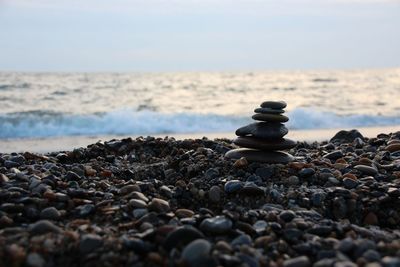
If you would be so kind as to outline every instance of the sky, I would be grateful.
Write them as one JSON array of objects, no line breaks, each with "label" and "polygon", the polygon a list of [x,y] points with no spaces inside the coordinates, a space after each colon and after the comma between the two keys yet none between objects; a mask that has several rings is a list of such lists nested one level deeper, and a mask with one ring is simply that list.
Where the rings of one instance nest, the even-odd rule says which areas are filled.
[{"label": "sky", "polygon": [[400,67],[400,0],[230,0],[72,0],[0,0],[0,71],[50,71],[96,72],[111,71],[115,72],[144,71],[242,71],[267,70],[348,69],[385,68]]}]

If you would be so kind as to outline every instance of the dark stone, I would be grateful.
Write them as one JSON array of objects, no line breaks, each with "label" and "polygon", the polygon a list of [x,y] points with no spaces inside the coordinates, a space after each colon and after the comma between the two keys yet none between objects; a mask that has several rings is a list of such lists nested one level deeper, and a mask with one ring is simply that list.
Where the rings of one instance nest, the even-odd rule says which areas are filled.
[{"label": "dark stone", "polygon": [[282,109],[284,109],[287,105],[288,104],[284,101],[266,101],[264,102],[260,105],[263,108]]},{"label": "dark stone", "polygon": [[311,264],[309,258],[306,256],[302,256],[298,257],[286,260],[283,263],[283,267],[307,267],[311,266]]},{"label": "dark stone", "polygon": [[264,195],[264,189],[263,189],[258,186],[253,182],[246,182],[243,187],[240,191],[241,194],[243,194],[251,196]]},{"label": "dark stone", "polygon": [[42,219],[55,220],[59,220],[61,216],[61,213],[54,207],[50,207],[43,209],[40,214],[40,216]]},{"label": "dark stone", "polygon": [[327,154],[322,157],[332,160],[335,160],[343,157],[343,155],[342,151],[338,150],[336,151],[334,151]]},{"label": "dark stone", "polygon": [[343,184],[345,188],[350,189],[357,187],[358,183],[358,182],[350,178],[344,178],[343,180]]},{"label": "dark stone", "polygon": [[349,143],[351,143],[357,138],[359,138],[363,140],[364,138],[360,132],[358,130],[354,129],[349,131],[342,130],[335,134],[334,137],[330,139],[330,142]]},{"label": "dark stone", "polygon": [[122,238],[122,242],[125,248],[132,250],[136,253],[140,254],[144,254],[150,251],[151,247],[149,244],[140,239],[136,238],[128,238],[127,236],[123,236]]},{"label": "dark stone", "polygon": [[182,227],[176,229],[169,233],[164,241],[164,248],[168,251],[172,250],[174,248],[180,248],[185,246],[191,242],[197,239],[204,238],[204,236],[200,231],[193,227]]},{"label": "dark stone", "polygon": [[240,128],[236,130],[235,134],[238,136],[251,136],[256,138],[267,139],[280,139],[288,133],[288,129],[282,124],[281,123],[263,122],[256,122]]},{"label": "dark stone", "polygon": [[280,109],[264,108],[257,108],[253,111],[256,113],[267,114],[281,114],[285,112],[284,110]]},{"label": "dark stone", "polygon": [[203,231],[208,232],[214,234],[223,234],[228,232],[232,227],[232,221],[224,216],[218,216],[210,218],[204,219],[200,225],[200,229]]},{"label": "dark stone", "polygon": [[47,220],[41,220],[34,223],[29,226],[29,229],[32,235],[39,235],[51,232],[56,233],[60,233],[61,231],[61,229],[57,226],[55,225],[51,222]]},{"label": "dark stone", "polygon": [[361,172],[365,174],[373,176],[377,174],[378,172],[376,168],[364,165],[357,165],[353,168],[356,169]]},{"label": "dark stone", "polygon": [[243,188],[243,182],[238,180],[233,180],[226,182],[224,186],[224,191],[227,193],[234,193],[238,191]]},{"label": "dark stone", "polygon": [[288,222],[292,221],[295,217],[296,216],[294,212],[290,210],[284,210],[286,211],[282,211],[279,215],[279,218],[284,221],[287,222]]},{"label": "dark stone", "polygon": [[85,217],[95,212],[95,205],[91,204],[86,204],[78,207],[79,212],[79,216],[81,217]]},{"label": "dark stone", "polygon": [[244,157],[250,162],[256,162],[275,163],[279,163],[286,164],[294,160],[293,156],[287,153],[279,151],[262,151],[251,149],[243,148],[239,148],[241,149],[236,149],[228,151],[224,156],[233,159],[239,159],[243,157]]},{"label": "dark stone", "polygon": [[210,255],[211,250],[212,246],[210,242],[204,239],[198,239],[194,241],[193,241],[184,248],[181,255],[181,258],[188,266],[193,267],[198,267],[205,266],[212,267],[217,265],[215,261]]},{"label": "dark stone", "polygon": [[97,249],[103,245],[103,241],[101,237],[97,235],[93,234],[87,234],[82,237],[82,238],[79,245],[79,249],[81,253],[86,254],[92,252]]},{"label": "dark stone", "polygon": [[233,239],[231,243],[232,247],[237,247],[243,245],[250,245],[252,244],[252,240],[250,236],[245,234],[241,235],[240,235],[234,239]]},{"label": "dark stone", "polygon": [[303,168],[298,174],[298,176],[302,178],[306,178],[311,176],[315,174],[315,170],[312,168]]},{"label": "dark stone", "polygon": [[253,120],[269,122],[286,122],[290,119],[287,116],[279,114],[267,114],[257,113],[252,116],[252,118]]},{"label": "dark stone", "polygon": [[65,175],[64,179],[65,177],[65,180],[72,181],[77,181],[81,180],[81,177],[79,175],[72,171],[70,171]]},{"label": "dark stone", "polygon": [[274,171],[273,167],[261,167],[256,169],[255,174],[263,179],[267,179],[271,178],[274,173]]},{"label": "dark stone", "polygon": [[261,139],[253,137],[239,137],[237,138],[232,142],[241,147],[251,148],[263,150],[267,151],[282,150],[290,149],[296,146],[298,144],[294,141],[289,139],[283,139],[285,138],[274,140],[269,140]]}]

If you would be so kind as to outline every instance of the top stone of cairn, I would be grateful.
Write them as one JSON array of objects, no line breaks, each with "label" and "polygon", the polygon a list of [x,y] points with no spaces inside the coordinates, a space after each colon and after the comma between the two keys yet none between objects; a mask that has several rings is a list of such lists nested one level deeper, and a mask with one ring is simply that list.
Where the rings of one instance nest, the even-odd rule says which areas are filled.
[{"label": "top stone of cairn", "polygon": [[287,105],[287,103],[283,101],[267,101],[263,102],[260,106],[263,108],[278,109],[284,109]]}]

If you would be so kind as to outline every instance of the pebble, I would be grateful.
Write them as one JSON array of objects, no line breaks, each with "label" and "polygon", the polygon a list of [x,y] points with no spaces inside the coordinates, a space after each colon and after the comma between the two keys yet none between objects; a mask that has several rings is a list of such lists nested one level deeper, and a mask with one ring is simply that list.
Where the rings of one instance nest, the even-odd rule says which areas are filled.
[{"label": "pebble", "polygon": [[374,168],[369,166],[363,165],[357,165],[353,168],[357,170],[358,170],[363,173],[367,175],[369,175],[373,176],[377,174],[378,173],[377,169]]},{"label": "pebble", "polygon": [[208,194],[209,198],[211,202],[216,203],[220,202],[221,198],[221,191],[219,187],[220,186],[212,186],[209,191]]},{"label": "pebble", "polygon": [[147,208],[147,204],[143,200],[137,199],[131,199],[129,202],[129,206],[131,206],[133,208]]},{"label": "pebble", "polygon": [[166,212],[170,211],[170,206],[168,202],[162,199],[157,198],[153,198],[151,202],[149,203],[148,208],[150,210],[158,212]]},{"label": "pebble", "polygon": [[164,241],[164,246],[167,251],[173,250],[171,249],[176,248],[182,247],[193,241],[197,239],[203,238],[205,236],[200,231],[193,227],[179,227],[168,234]]},{"label": "pebble", "polygon": [[238,148],[240,149],[235,149],[228,151],[225,155],[225,157],[233,159],[238,159],[244,157],[246,158],[248,162],[261,162],[275,164],[277,163],[286,164],[294,160],[293,156],[285,152],[279,151],[266,151],[258,150],[243,148]]},{"label": "pebble", "polygon": [[279,214],[279,218],[285,222],[289,222],[293,220],[294,219],[296,215],[293,211],[289,210],[285,210],[287,211],[283,211]]},{"label": "pebble", "polygon": [[392,153],[395,152],[400,151],[400,143],[396,143],[392,144],[389,145],[384,149]]},{"label": "pebble", "polygon": [[357,138],[361,138],[359,139],[364,140],[364,138],[361,133],[357,130],[354,129],[349,131],[343,130],[342,130],[335,134],[330,140],[330,142],[347,143],[351,143]]},{"label": "pebble", "polygon": [[233,193],[237,192],[243,188],[244,183],[242,181],[236,180],[231,180],[227,182],[226,182],[224,186],[224,191],[227,193]]},{"label": "pebble", "polygon": [[86,204],[84,205],[83,205],[79,207],[78,206],[79,216],[82,217],[86,217],[94,213],[96,208],[95,207],[93,204]]},{"label": "pebble", "polygon": [[400,257],[396,257],[386,256],[382,259],[382,263],[383,267],[400,267]]},{"label": "pebble", "polygon": [[45,234],[51,232],[56,233],[60,233],[61,231],[61,229],[50,221],[46,220],[40,220],[30,225],[29,228],[32,235],[38,235]]},{"label": "pebble", "polygon": [[247,167],[249,163],[248,162],[246,158],[244,157],[240,157],[242,158],[237,159],[233,165],[234,167],[238,168],[242,168]]},{"label": "pebble", "polygon": [[336,160],[343,157],[344,156],[342,152],[343,151],[337,150],[332,152],[331,152],[323,156],[325,158],[332,160]]},{"label": "pebble", "polygon": [[82,254],[86,254],[90,253],[99,248],[103,245],[103,240],[99,235],[93,234],[87,234],[83,235],[79,245],[79,250]]},{"label": "pebble", "polygon": [[343,180],[343,184],[345,188],[350,189],[357,187],[358,183],[358,182],[350,178],[344,178]]},{"label": "pebble", "polygon": [[42,219],[53,220],[59,220],[61,216],[60,210],[59,212],[55,207],[49,207],[44,209],[43,209],[40,214],[40,218]]},{"label": "pebble", "polygon": [[42,256],[40,254],[32,252],[33,253],[29,253],[27,256],[26,262],[27,266],[34,267],[41,267],[45,266],[46,263]]},{"label": "pebble", "polygon": [[210,251],[212,246],[210,242],[204,239],[198,239],[193,241],[184,248],[182,252],[181,258],[190,266],[202,266],[202,264],[201,264],[204,260],[209,258]]},{"label": "pebble", "polygon": [[[181,140],[145,137],[112,141],[110,146],[102,142],[68,152],[36,155],[14,153],[0,155],[0,266],[34,266],[44,260],[43,267],[57,264],[61,266],[77,263],[90,266],[100,265],[109,266],[219,266],[313,266],[318,267],[331,266],[399,266],[399,238],[400,208],[395,204],[400,196],[400,152],[385,150],[390,145],[400,143],[400,132],[370,138],[357,138],[350,142],[312,143],[300,142],[289,151],[295,160],[287,165],[248,161],[246,167],[233,167],[235,161],[224,158],[226,151],[235,147],[230,140],[191,139]],[[200,251],[189,246],[198,240],[208,242],[209,249],[197,260],[186,261]],[[15,168],[6,168],[3,163],[13,157],[21,164]],[[334,160],[321,156],[333,151],[341,151],[343,156]],[[358,165],[374,168],[378,173],[371,175],[356,169]]]},{"label": "pebble", "polygon": [[311,266],[311,264],[309,258],[306,256],[301,256],[299,257],[298,257],[286,260],[283,262],[283,266],[286,267],[307,267]]},{"label": "pebble", "polygon": [[298,174],[299,177],[302,178],[306,178],[311,176],[315,174],[315,170],[312,168],[305,168],[301,170]]},{"label": "pebble", "polygon": [[212,234],[224,234],[231,230],[233,224],[232,221],[224,216],[215,216],[217,217],[207,218],[209,219],[204,219],[200,225],[200,229],[203,231],[208,232]]},{"label": "pebble", "polygon": [[175,211],[175,215],[179,218],[188,218],[194,216],[195,213],[191,210],[187,209],[178,209]]}]

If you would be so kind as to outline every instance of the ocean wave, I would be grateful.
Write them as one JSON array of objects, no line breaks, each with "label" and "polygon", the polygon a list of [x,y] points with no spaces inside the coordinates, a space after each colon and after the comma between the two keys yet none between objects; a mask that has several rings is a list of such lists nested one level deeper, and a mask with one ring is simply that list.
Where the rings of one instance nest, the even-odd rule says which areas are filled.
[{"label": "ocean wave", "polygon": [[65,114],[43,111],[24,112],[0,115],[0,138],[50,137],[55,136],[94,135],[146,135],[180,133],[191,133],[227,131],[232,131],[236,129],[238,125],[246,123],[246,118],[228,116],[212,114],[199,114],[187,113],[165,114],[147,110],[139,111],[123,109],[104,113],[81,115]]},{"label": "ocean wave", "polygon": [[287,125],[289,129],[319,129],[338,128],[361,127],[383,126],[394,125],[400,125],[400,116],[393,116],[371,115],[362,114],[352,115],[339,115],[332,112],[328,112],[320,111],[316,109],[312,108],[298,108],[288,113],[290,119]]},{"label": "ocean wave", "polygon": [[[244,116],[234,116],[211,114],[184,113],[166,114],[147,110],[139,111],[127,109],[121,109],[109,112],[86,115],[66,114],[49,111],[35,110],[37,111],[11,113],[0,115],[0,138],[17,138],[63,136],[82,135],[145,135],[191,133],[224,132],[234,131],[239,127],[251,122],[251,118]],[[298,108],[288,113],[290,120],[286,125],[291,129],[311,129],[361,127],[393,125],[400,125],[400,116],[381,116],[361,115],[341,116],[331,112],[323,112],[310,108]]]}]

